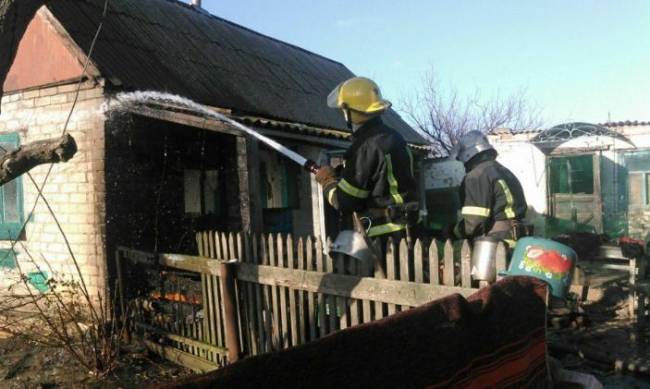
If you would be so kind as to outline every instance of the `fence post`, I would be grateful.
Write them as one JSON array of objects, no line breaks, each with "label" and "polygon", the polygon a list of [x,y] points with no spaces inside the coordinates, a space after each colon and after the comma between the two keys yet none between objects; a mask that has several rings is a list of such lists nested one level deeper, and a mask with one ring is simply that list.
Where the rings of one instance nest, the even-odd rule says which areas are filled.
[{"label": "fence post", "polygon": [[125,275],[123,272],[124,270],[122,264],[122,250],[118,247],[115,252],[115,257],[117,274],[119,295],[120,311],[120,318],[125,329],[124,340],[127,344],[131,344],[131,332],[129,327],[131,323],[128,323],[128,315],[126,311],[124,283],[124,279]]},{"label": "fence post", "polygon": [[222,293],[224,308],[224,321],[226,333],[225,338],[225,344],[228,351],[228,357],[229,363],[236,362],[240,356],[240,349],[238,328],[237,311],[236,296],[234,274],[235,261],[229,261],[227,262],[221,262],[219,266],[221,278]]}]

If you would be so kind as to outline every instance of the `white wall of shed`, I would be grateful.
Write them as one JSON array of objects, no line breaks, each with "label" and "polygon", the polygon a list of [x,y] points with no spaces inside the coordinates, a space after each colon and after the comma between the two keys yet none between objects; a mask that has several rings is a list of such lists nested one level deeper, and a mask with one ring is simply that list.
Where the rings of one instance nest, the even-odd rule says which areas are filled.
[{"label": "white wall of shed", "polygon": [[545,214],[548,210],[547,201],[547,194],[546,163],[545,155],[535,146],[525,141],[517,141],[513,142],[492,142],[498,153],[497,161],[510,170],[519,180],[522,186],[529,208],[529,213]]}]

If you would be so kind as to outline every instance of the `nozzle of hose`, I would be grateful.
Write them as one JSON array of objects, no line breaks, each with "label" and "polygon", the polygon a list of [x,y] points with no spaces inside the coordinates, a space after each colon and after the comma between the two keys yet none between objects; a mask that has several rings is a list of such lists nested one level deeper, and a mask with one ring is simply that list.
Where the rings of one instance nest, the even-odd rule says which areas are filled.
[{"label": "nozzle of hose", "polygon": [[303,166],[304,169],[309,172],[313,174],[316,174],[320,168],[320,167],[315,161],[311,160],[307,160]]}]

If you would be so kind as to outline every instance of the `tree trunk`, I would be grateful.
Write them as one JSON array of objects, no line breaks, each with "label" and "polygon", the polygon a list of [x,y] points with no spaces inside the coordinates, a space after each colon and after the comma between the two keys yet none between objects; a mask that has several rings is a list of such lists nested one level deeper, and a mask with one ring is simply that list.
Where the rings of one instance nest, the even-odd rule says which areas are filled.
[{"label": "tree trunk", "polygon": [[0,99],[2,98],[3,92],[3,86],[8,72],[14,60],[18,45],[28,25],[33,18],[38,9],[45,4],[48,0],[0,0]]},{"label": "tree trunk", "polygon": [[74,156],[77,150],[77,146],[75,140],[68,134],[59,138],[37,141],[24,145],[17,149],[4,154],[0,159],[0,186],[27,172],[36,166],[48,163],[65,162]]}]

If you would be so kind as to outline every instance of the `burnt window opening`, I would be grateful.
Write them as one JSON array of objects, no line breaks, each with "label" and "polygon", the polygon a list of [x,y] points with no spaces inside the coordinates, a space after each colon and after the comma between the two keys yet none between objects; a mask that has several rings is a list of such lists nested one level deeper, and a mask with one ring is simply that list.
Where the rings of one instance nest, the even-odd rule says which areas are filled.
[{"label": "burnt window opening", "polygon": [[299,174],[301,174],[299,166],[286,159],[274,152],[267,150],[260,150],[261,205],[264,210],[283,209],[296,209],[300,208],[298,189]]},{"label": "burnt window opening", "polygon": [[210,215],[214,215],[218,216],[222,214],[220,189],[221,191],[220,176],[218,170],[209,170],[185,169],[183,172],[185,213],[192,216]]}]

